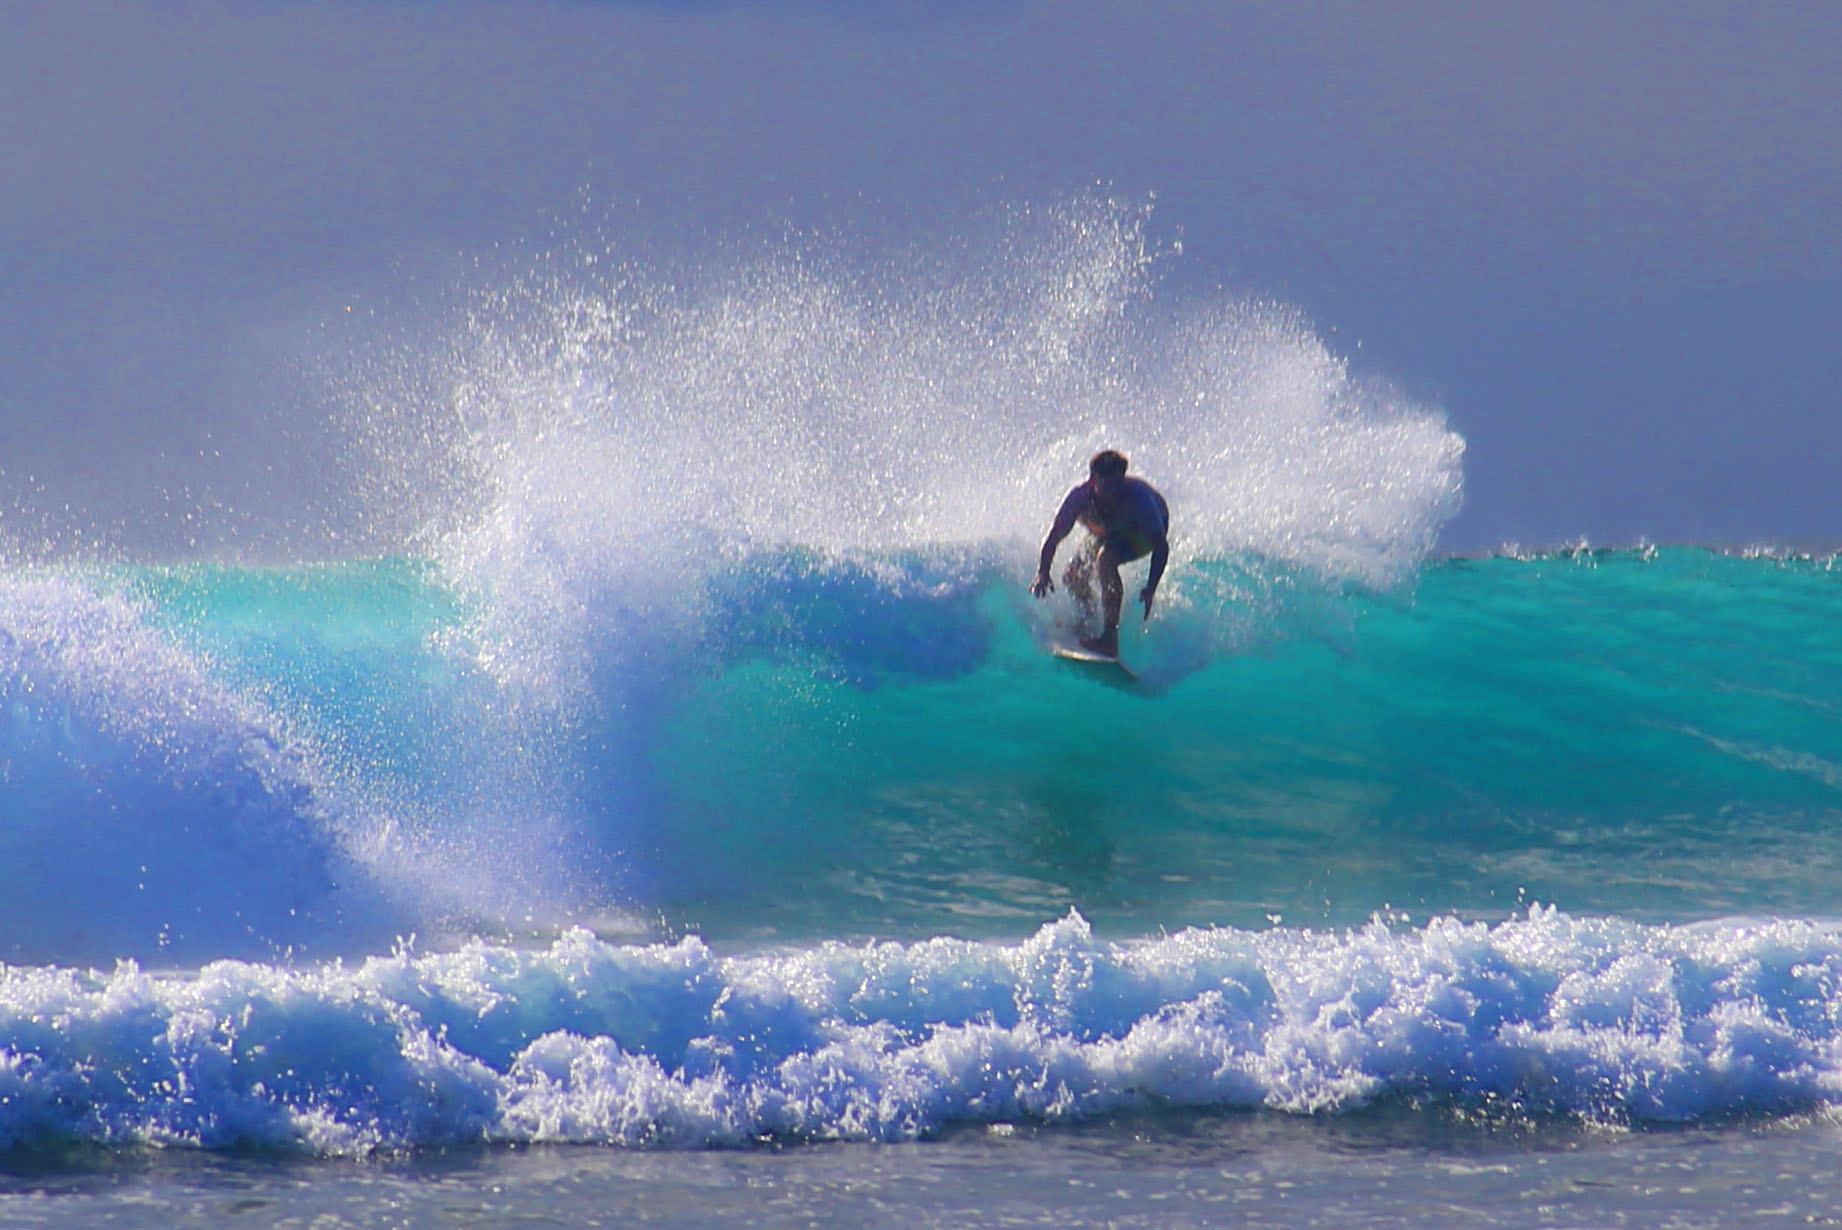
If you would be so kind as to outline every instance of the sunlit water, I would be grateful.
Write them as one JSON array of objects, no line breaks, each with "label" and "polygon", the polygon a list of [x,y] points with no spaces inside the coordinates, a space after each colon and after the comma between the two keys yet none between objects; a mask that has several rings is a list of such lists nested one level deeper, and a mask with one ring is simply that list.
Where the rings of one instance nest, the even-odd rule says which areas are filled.
[{"label": "sunlit water", "polygon": [[[358,339],[340,378],[362,489],[423,532],[396,555],[284,566],[14,563],[0,577],[0,1013],[0,1117],[8,1220],[395,1224],[455,1219],[684,1224],[720,1215],[779,1225],[890,1213],[924,1224],[1361,1224],[1409,1217],[1535,1225],[1821,1215],[1842,1073],[1837,586],[1832,559],[1678,549],[1428,560],[1459,495],[1462,444],[1434,410],[1354,373],[1285,308],[1166,292],[1141,211],[1096,201],[1019,215],[962,253],[863,264],[801,241],[678,279],[579,249],[468,297],[441,329]],[[1120,446],[1173,503],[1174,557],[1155,620],[1125,629],[1131,686],[1046,657],[1041,644],[1072,609],[1025,594],[1045,520],[1094,449]]]}]

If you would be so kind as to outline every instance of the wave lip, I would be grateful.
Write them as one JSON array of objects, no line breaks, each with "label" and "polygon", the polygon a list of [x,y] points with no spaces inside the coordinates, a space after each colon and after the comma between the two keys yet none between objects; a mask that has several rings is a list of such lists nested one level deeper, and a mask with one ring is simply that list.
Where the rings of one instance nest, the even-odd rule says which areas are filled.
[{"label": "wave lip", "polygon": [[379,923],[340,840],[334,795],[279,716],[214,679],[208,664],[150,624],[144,604],[63,574],[18,573],[0,577],[0,915],[0,956],[15,960],[77,959],[131,953],[202,957],[239,953],[270,956],[293,944]]},{"label": "wave lip", "polygon": [[907,1140],[959,1123],[1066,1119],[1156,1105],[1337,1113],[1388,1098],[1620,1124],[1691,1121],[1737,1113],[1789,1113],[1842,1100],[1842,932],[1814,921],[1653,927],[1538,908],[1496,926],[1442,917],[1411,931],[1379,921],[1350,932],[1191,930],[1153,940],[1104,942],[1074,914],[1011,946],[944,938],[723,957],[697,939],[642,947],[610,945],[579,929],[526,952],[476,941],[454,952],[301,969],[219,961],[194,976],[152,976],[125,962],[110,973],[13,969],[0,976],[0,1147],[69,1139],[215,1148],[254,1145],[345,1155],[470,1140],[595,1142],[634,1147],[725,1147],[769,1138]]}]

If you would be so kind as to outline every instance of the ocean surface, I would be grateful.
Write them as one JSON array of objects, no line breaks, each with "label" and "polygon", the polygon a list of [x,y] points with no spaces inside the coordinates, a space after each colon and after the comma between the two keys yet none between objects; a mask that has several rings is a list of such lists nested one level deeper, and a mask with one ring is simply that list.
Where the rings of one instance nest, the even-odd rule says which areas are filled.
[{"label": "ocean surface", "polygon": [[[1842,575],[1835,556],[1687,547],[1438,553],[1438,531],[1461,500],[1463,443],[1436,409],[1355,372],[1285,307],[1158,291],[1140,217],[1091,205],[1016,223],[956,280],[913,269],[839,270],[784,250],[694,285],[580,261],[474,295],[452,319],[326,342],[380,513],[421,527],[397,550],[306,560],[167,562],[12,551],[0,591],[0,1222],[69,1225],[807,1224],[1688,1225],[1833,1222],[1842,1084]],[[1027,596],[1039,534],[1100,445],[1120,444],[1172,500],[1174,557],[1153,618],[1124,629],[1136,684],[1044,653],[1072,606]]]}]

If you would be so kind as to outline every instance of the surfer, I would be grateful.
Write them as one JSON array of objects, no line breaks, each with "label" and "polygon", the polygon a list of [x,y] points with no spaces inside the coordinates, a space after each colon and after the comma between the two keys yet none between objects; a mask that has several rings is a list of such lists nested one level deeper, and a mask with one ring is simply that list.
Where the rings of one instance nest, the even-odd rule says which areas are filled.
[{"label": "surfer", "polygon": [[1147,620],[1168,559],[1169,509],[1164,497],[1145,480],[1127,476],[1128,458],[1110,449],[1091,458],[1089,480],[1073,488],[1064,499],[1043,544],[1038,570],[1030,592],[1040,600],[1055,589],[1049,575],[1057,547],[1079,521],[1093,537],[1076,555],[1062,577],[1087,622],[1094,612],[1092,578],[1098,571],[1103,602],[1103,630],[1098,637],[1082,637],[1081,645],[1093,652],[1116,658],[1123,593],[1119,565],[1151,555],[1147,582],[1138,595]]}]

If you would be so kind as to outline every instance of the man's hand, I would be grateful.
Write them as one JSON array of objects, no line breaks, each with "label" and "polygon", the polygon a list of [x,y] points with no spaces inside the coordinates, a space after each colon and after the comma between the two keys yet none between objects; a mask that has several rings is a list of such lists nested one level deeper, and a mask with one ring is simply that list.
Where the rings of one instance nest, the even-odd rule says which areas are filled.
[{"label": "man's hand", "polygon": [[1151,614],[1155,593],[1155,586],[1148,585],[1140,591],[1139,598],[1143,606],[1144,619],[1148,620]]},{"label": "man's hand", "polygon": [[1054,590],[1054,586],[1047,572],[1039,572],[1029,590],[1036,598],[1041,599]]}]

